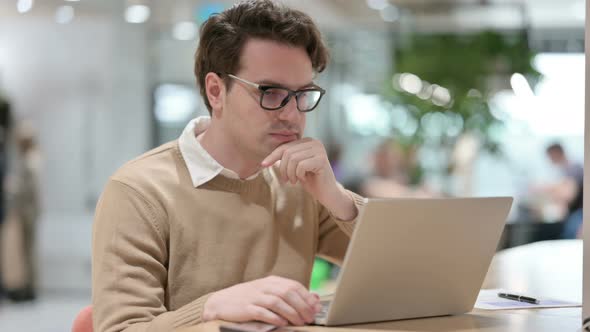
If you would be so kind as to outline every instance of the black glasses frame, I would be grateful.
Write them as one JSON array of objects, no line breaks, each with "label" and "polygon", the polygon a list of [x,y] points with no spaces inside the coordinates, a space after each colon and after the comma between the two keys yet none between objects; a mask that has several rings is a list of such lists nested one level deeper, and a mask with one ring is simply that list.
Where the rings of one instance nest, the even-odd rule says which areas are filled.
[{"label": "black glasses frame", "polygon": [[[326,91],[318,86],[313,87],[305,88],[295,91],[282,86],[270,85],[261,85],[244,79],[231,74],[227,74],[229,77],[256,88],[261,92],[259,103],[262,108],[269,111],[273,111],[278,110],[286,106],[294,95],[296,99],[296,103],[298,111],[304,113],[309,112],[315,109],[318,105]],[[280,89],[288,92],[287,96],[283,99],[281,103],[278,107],[272,108],[267,107],[263,106],[263,99],[267,90],[270,89]],[[312,108],[304,110],[300,109],[299,102],[299,97],[303,92],[314,91],[320,92],[320,96],[315,104]]]}]

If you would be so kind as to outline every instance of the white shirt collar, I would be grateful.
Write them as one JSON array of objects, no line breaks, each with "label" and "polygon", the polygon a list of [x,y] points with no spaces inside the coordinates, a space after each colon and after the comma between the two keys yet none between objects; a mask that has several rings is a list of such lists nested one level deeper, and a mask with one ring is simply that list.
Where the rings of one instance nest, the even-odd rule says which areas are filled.
[{"label": "white shirt collar", "polygon": [[[210,124],[211,120],[209,116],[201,116],[190,121],[184,129],[178,141],[180,151],[186,163],[194,187],[198,187],[203,184],[209,181],[219,174],[234,179],[239,179],[238,174],[231,170],[225,168],[218,162],[205,150],[197,139],[198,136],[206,131]],[[256,177],[259,172],[248,178],[248,180]]]}]

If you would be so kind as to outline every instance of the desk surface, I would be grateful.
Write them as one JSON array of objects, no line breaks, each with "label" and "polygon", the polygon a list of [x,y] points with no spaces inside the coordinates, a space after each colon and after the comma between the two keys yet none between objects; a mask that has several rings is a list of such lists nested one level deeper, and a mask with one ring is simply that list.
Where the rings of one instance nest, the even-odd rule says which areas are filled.
[{"label": "desk surface", "polygon": [[[537,296],[555,297],[566,300],[581,301],[582,293],[582,243],[579,239],[569,241],[547,241],[514,248],[498,253],[494,258],[484,284],[484,288],[504,288],[515,291],[528,292]],[[486,331],[490,332],[501,331],[533,331],[537,332],[570,331],[580,330],[581,324],[581,308],[561,308],[557,309],[528,309],[496,311],[475,310],[469,313],[461,315],[428,318],[334,327],[307,326],[293,328],[301,331],[324,332],[328,329],[334,332],[356,332],[380,330],[395,331]],[[196,326],[179,330],[185,332],[218,332],[221,321],[214,321]]]},{"label": "desk surface", "polygon": [[[485,312],[477,310],[467,314],[462,315],[417,319],[379,323],[352,325],[340,327],[329,327],[309,326],[293,328],[298,331],[324,332],[328,330],[332,332],[366,332],[378,330],[389,331],[422,331],[426,332],[435,331],[445,332],[456,331],[467,332],[471,331],[504,332],[510,331],[531,332],[578,331],[581,326],[581,308],[570,309],[518,310],[495,312]],[[214,321],[192,327],[179,330],[177,332],[219,332],[220,321]]]}]

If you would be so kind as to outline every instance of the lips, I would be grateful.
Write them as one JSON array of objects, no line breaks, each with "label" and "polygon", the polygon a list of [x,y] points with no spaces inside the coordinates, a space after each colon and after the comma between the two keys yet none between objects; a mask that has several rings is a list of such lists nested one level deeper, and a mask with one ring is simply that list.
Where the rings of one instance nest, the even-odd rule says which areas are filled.
[{"label": "lips", "polygon": [[288,142],[296,140],[299,138],[297,132],[277,132],[275,133],[270,133],[270,136],[275,139],[281,142]]},{"label": "lips", "polygon": [[288,131],[282,131],[280,132],[272,132],[271,135],[275,135],[292,136],[297,136],[298,134],[298,132]]}]

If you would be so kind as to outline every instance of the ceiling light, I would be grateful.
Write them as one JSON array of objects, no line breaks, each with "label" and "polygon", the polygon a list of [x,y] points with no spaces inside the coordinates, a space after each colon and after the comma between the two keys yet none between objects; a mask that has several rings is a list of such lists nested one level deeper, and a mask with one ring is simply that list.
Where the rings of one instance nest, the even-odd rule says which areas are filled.
[{"label": "ceiling light", "polygon": [[175,39],[180,40],[192,40],[196,38],[197,32],[197,28],[196,24],[190,21],[185,21],[175,24],[175,25],[173,29],[173,35]]},{"label": "ceiling light", "polygon": [[33,6],[33,0],[19,0],[17,3],[17,11],[22,14],[27,12],[31,10]]},{"label": "ceiling light", "polygon": [[127,22],[132,23],[142,23],[146,22],[149,18],[151,12],[149,7],[145,5],[131,5],[126,8],[125,14],[125,18]]},{"label": "ceiling light", "polygon": [[388,6],[389,4],[388,0],[367,0],[367,4],[369,8],[376,10],[382,10]]},{"label": "ceiling light", "polygon": [[72,6],[64,5],[66,6],[61,6],[57,8],[55,15],[55,19],[57,23],[62,24],[67,24],[71,22],[73,20],[74,16],[74,9]]}]

